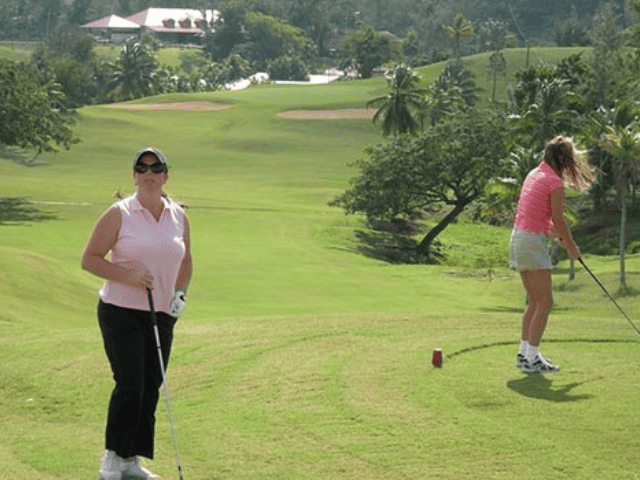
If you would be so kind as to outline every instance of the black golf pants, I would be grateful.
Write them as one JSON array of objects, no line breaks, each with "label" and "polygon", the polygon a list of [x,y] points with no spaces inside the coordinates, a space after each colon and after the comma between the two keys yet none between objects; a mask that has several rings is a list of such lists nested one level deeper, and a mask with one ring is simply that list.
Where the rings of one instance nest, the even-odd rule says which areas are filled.
[{"label": "black golf pants", "polygon": [[[115,451],[118,456],[125,458],[140,456],[153,459],[154,447],[155,413],[163,380],[158,357],[158,351],[150,312],[123,308],[100,301],[98,305],[98,319],[103,338],[105,351],[111,366],[115,383],[109,405],[106,432],[106,449]],[[157,319],[161,348],[165,370],[168,365],[176,319],[162,312],[157,312]]]}]

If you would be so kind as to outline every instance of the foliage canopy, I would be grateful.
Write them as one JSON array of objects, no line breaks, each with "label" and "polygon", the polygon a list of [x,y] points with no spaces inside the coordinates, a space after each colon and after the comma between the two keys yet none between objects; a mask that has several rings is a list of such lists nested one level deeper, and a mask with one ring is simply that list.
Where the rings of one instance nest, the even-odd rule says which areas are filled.
[{"label": "foliage canopy", "polygon": [[64,97],[53,78],[38,70],[33,63],[15,62],[0,59],[0,147],[12,146],[36,149],[38,153],[56,151],[59,145],[67,149],[78,140],[73,136],[72,127],[75,122],[72,115],[59,111],[60,102]]}]

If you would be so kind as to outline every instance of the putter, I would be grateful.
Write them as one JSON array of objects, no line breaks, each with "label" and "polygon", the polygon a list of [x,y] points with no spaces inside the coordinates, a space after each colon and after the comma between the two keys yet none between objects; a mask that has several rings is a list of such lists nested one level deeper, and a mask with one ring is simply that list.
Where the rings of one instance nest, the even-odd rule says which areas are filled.
[{"label": "putter", "polygon": [[179,452],[177,438],[174,425],[170,399],[167,379],[165,373],[164,363],[162,355],[161,346],[156,314],[153,301],[153,297],[151,289],[147,288],[148,301],[155,335],[160,367],[162,374],[167,409],[176,459],[176,464],[178,471],[180,480],[184,480],[183,475]]},{"label": "putter", "polygon": [[587,266],[581,257],[578,260],[590,275],[593,279],[600,287],[613,303],[627,320],[636,332],[640,335],[640,331],[628,316],[623,310],[609,293],[603,285],[593,273]]}]

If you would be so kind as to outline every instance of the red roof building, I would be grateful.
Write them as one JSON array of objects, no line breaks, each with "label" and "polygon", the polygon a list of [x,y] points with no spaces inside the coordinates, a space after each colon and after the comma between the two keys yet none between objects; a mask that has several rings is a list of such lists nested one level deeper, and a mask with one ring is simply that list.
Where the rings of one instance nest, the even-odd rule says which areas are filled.
[{"label": "red roof building", "polygon": [[153,33],[162,41],[169,43],[199,43],[201,38],[206,32],[211,30],[211,25],[219,17],[219,12],[215,10],[209,10],[203,11],[195,9],[165,8],[150,8],[130,16],[125,19],[114,15],[83,25],[82,28],[91,29],[114,41],[123,41],[130,37],[135,35],[139,36],[146,31]]},{"label": "red roof building", "polygon": [[141,27],[136,23],[115,15],[111,15],[98,20],[82,25],[81,28],[90,29],[97,36],[113,42],[123,42],[132,37],[140,35]]},{"label": "red roof building", "polygon": [[210,25],[219,17],[219,12],[215,10],[209,10],[203,11],[195,9],[163,8],[149,8],[126,18],[139,25],[143,31],[149,31],[157,35],[159,39],[172,43],[192,43],[198,41],[206,32],[210,30]]}]

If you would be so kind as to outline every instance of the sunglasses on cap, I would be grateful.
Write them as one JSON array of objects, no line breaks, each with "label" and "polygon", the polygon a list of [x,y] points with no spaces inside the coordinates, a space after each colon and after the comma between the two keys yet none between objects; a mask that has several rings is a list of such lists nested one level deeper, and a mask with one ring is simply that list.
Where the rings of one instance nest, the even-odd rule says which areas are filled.
[{"label": "sunglasses on cap", "polygon": [[150,165],[142,163],[139,163],[134,166],[134,171],[139,174],[143,174],[150,170],[155,174],[165,173],[167,170],[164,164],[160,162],[157,162]]}]

